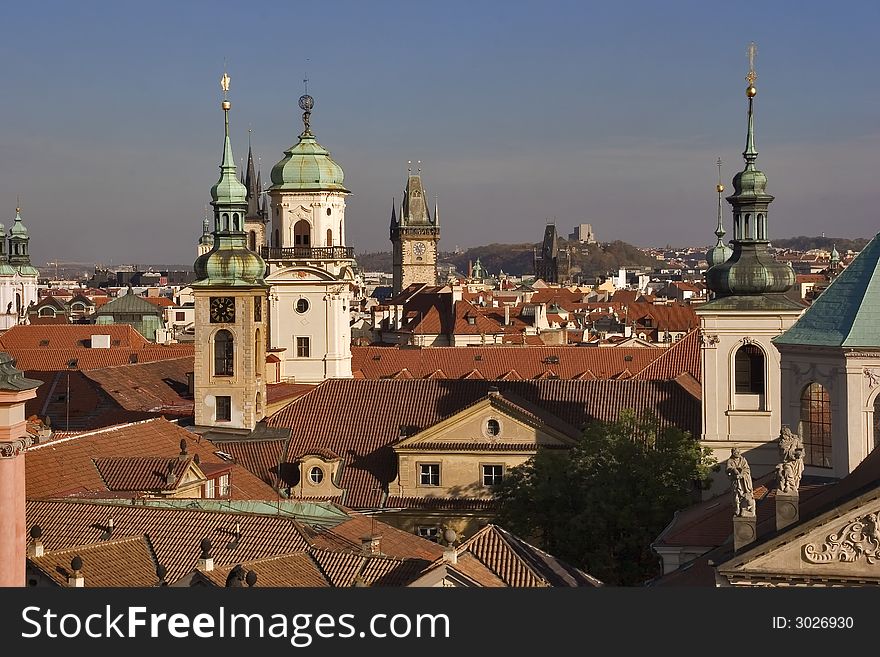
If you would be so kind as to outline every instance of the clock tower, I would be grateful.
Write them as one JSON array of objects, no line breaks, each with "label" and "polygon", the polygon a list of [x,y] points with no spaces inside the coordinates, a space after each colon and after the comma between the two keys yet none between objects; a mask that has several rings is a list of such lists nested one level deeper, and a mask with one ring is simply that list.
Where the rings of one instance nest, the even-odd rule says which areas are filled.
[{"label": "clock tower", "polygon": [[392,244],[393,270],[393,291],[395,295],[413,283],[425,283],[432,286],[437,285],[437,245],[440,235],[438,208],[435,202],[433,215],[429,212],[425,191],[420,174],[420,167],[414,175],[410,167],[399,216],[393,203],[391,216],[390,237]]},{"label": "clock tower", "polygon": [[213,215],[213,242],[211,250],[201,255],[194,263],[196,279],[192,286],[195,302],[194,414],[196,427],[237,432],[250,432],[265,415],[266,384],[264,375],[268,286],[264,282],[266,263],[258,254],[248,248],[245,223],[248,207],[246,187],[238,180],[229,135],[229,110],[232,104],[225,98],[230,78],[224,73],[221,83],[224,95],[225,138],[220,180],[211,188]]}]

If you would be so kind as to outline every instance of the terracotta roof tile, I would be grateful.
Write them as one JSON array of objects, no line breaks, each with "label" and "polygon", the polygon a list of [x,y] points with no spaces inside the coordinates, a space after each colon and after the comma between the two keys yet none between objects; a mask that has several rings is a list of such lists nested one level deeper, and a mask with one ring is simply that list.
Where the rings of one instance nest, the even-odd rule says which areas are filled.
[{"label": "terracotta roof tile", "polygon": [[175,489],[182,475],[190,465],[192,458],[165,458],[122,457],[115,458],[99,458],[93,459],[96,469],[110,491],[169,491]]},{"label": "terracotta roof tile", "polygon": [[45,575],[61,586],[68,586],[68,578],[73,572],[71,565],[72,557],[79,556],[82,560],[81,573],[84,579],[84,587],[143,587],[156,586],[158,582],[155,557],[146,536],[141,535],[114,539],[89,545],[76,546],[44,553],[43,557],[29,557],[28,561],[35,566]]},{"label": "terracotta roof tile", "polygon": [[[28,450],[25,463],[28,498],[48,498],[58,496],[63,492],[80,488],[90,491],[109,491],[93,459],[120,457],[132,458],[161,456],[170,460],[176,458],[180,452],[180,440],[186,440],[189,455],[199,455],[201,461],[208,463],[220,461],[214,452],[218,449],[213,443],[162,418],[158,418],[74,435],[67,438],[34,446]],[[230,477],[231,499],[274,499],[278,496],[272,489],[245,468],[234,464]]]},{"label": "terracotta roof tile", "polygon": [[242,562],[238,564],[223,566],[202,574],[219,587],[225,587],[228,576],[235,566],[239,565],[247,571],[253,570],[257,576],[255,587],[281,587],[314,588],[329,587],[330,583],[324,575],[313,557],[307,552],[297,552],[295,553]]},{"label": "terracotta roof tile", "polygon": [[694,329],[674,343],[657,359],[635,375],[634,378],[642,380],[667,379],[673,379],[683,373],[687,373],[698,382],[702,381],[700,329]]},{"label": "terracotta roof tile", "polygon": [[83,374],[94,383],[123,409],[148,413],[160,413],[175,417],[190,417],[193,413],[193,400],[188,391],[188,379],[187,374],[193,371],[194,357],[183,357],[147,363],[127,364],[87,371]]}]

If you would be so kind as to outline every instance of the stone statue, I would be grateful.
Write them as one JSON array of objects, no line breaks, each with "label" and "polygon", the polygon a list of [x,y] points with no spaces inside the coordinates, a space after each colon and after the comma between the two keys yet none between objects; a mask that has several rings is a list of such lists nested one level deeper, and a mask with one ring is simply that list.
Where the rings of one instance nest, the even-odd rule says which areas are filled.
[{"label": "stone statue", "polygon": [[731,486],[734,497],[734,516],[755,516],[755,502],[753,494],[753,484],[749,465],[738,448],[734,447],[729,458],[726,463],[726,474],[731,480]]},{"label": "stone statue", "polygon": [[797,494],[802,474],[804,470],[804,446],[800,437],[796,434],[792,433],[788,425],[783,425],[778,440],[778,445],[781,462],[776,467],[778,482],[778,489],[779,493]]}]

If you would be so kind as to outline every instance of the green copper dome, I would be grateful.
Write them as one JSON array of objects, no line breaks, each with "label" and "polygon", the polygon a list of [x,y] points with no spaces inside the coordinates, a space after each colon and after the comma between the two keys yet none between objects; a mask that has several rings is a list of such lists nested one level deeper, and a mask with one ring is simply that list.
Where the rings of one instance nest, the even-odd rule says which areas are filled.
[{"label": "green copper dome", "polygon": [[17,208],[14,223],[10,230],[10,236],[26,237],[28,236],[28,232],[21,219],[20,214],[20,209]]},{"label": "green copper dome", "polygon": [[265,286],[264,279],[266,271],[266,263],[258,254],[248,249],[244,243],[245,237],[243,232],[241,236],[220,234],[215,235],[215,242],[212,250],[199,257],[194,264],[194,270],[197,281],[193,286],[198,287],[216,286],[221,287],[238,287]]},{"label": "green copper dome", "polygon": [[719,242],[707,252],[707,260],[709,267],[722,264],[728,260],[733,253],[733,249],[719,240]]},{"label": "green copper dome", "polygon": [[305,110],[303,117],[305,127],[299,138],[298,143],[285,151],[284,156],[271,170],[272,189],[304,191],[334,191],[349,192],[344,186],[344,174],[342,168],[330,157],[330,153],[317,142],[310,129],[309,117],[315,100],[306,95],[300,98],[300,107]]}]

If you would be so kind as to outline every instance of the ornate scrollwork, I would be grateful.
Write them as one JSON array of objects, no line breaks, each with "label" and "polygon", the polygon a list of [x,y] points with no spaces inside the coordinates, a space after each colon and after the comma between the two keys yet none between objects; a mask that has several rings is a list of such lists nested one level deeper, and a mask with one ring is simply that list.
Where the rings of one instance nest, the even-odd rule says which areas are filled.
[{"label": "ornate scrollwork", "polygon": [[824,543],[819,546],[812,544],[806,544],[803,548],[803,558],[810,563],[829,563],[834,561],[847,562],[855,562],[863,556],[869,565],[880,561],[880,530],[877,513],[871,513],[855,519],[842,528],[839,532],[830,534]]},{"label": "ornate scrollwork", "polygon": [[756,340],[749,336],[746,336],[741,339],[741,343],[744,345],[757,344]]},{"label": "ornate scrollwork", "polygon": [[872,388],[880,384],[880,374],[875,369],[869,368],[864,368],[864,374],[867,379],[869,387]]},{"label": "ornate scrollwork", "polygon": [[713,334],[701,333],[700,337],[702,345],[706,347],[710,347],[714,346],[718,344],[720,340],[717,334]]},{"label": "ornate scrollwork", "polygon": [[30,446],[33,442],[32,438],[26,437],[25,437],[14,440],[0,442],[0,458],[15,458]]}]

